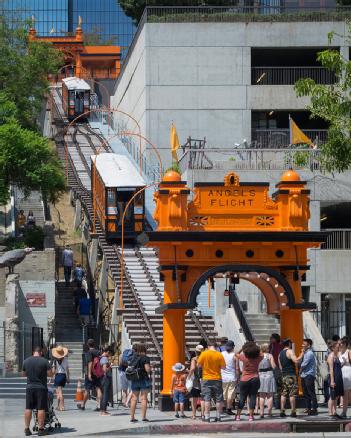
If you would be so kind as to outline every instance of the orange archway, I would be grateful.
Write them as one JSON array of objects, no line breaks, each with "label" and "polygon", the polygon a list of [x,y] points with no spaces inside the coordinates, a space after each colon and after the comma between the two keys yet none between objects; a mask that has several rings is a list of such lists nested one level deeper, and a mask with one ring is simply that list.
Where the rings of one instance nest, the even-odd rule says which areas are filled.
[{"label": "orange archway", "polygon": [[202,284],[208,279],[218,274],[229,272],[256,285],[266,298],[268,313],[280,314],[281,336],[291,338],[299,349],[303,338],[302,312],[315,307],[314,303],[303,302],[301,288],[301,278],[308,268],[307,249],[319,246],[326,238],[326,233],[308,231],[309,207],[309,190],[296,172],[288,171],[282,177],[273,196],[269,196],[269,183],[257,182],[241,182],[235,173],[226,174],[223,182],[209,183],[195,183],[193,200],[189,200],[190,190],[177,172],[170,171],[166,174],[155,195],[156,205],[154,216],[158,224],[157,230],[149,233],[149,245],[159,249],[160,274],[164,282],[164,302],[157,311],[163,313],[163,387],[159,403],[161,410],[167,406],[170,398],[171,368],[173,363],[185,361],[184,320],[186,312],[196,306],[196,296]]}]

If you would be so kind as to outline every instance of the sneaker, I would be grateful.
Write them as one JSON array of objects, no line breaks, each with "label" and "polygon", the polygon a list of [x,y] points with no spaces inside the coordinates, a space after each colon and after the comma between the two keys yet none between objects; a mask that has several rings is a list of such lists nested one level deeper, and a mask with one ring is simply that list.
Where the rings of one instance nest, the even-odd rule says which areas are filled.
[{"label": "sneaker", "polygon": [[290,415],[290,417],[295,418],[297,417],[296,411],[292,411]]},{"label": "sneaker", "polygon": [[135,423],[139,421],[135,418],[134,418],[130,420],[131,423]]},{"label": "sneaker", "polygon": [[239,421],[237,422],[241,421],[240,415],[236,415],[235,420],[235,421]]},{"label": "sneaker", "polygon": [[228,415],[235,415],[235,413],[230,409],[228,409],[224,412]]},{"label": "sneaker", "polygon": [[253,422],[254,421],[254,417],[253,416],[249,416],[249,422]]},{"label": "sneaker", "polygon": [[45,429],[39,429],[38,432],[38,436],[44,436],[48,435],[48,431]]},{"label": "sneaker", "polygon": [[308,412],[308,416],[316,416],[318,415],[318,411],[316,410],[311,410]]},{"label": "sneaker", "polygon": [[347,414],[345,413],[343,413],[339,416],[344,419],[347,418]]},{"label": "sneaker", "polygon": [[215,420],[213,421],[217,422],[221,422],[221,417],[215,417]]},{"label": "sneaker", "polygon": [[29,428],[26,428],[24,431],[25,436],[31,436],[32,434],[32,433]]},{"label": "sneaker", "polygon": [[149,419],[145,418],[143,418],[142,421],[145,422],[149,422]]},{"label": "sneaker", "polygon": [[77,408],[80,410],[85,410],[85,406],[83,406],[79,404],[78,403]]},{"label": "sneaker", "polygon": [[211,422],[211,419],[209,418],[206,419],[205,417],[203,421],[209,423]]},{"label": "sneaker", "polygon": [[175,416],[175,418],[180,418],[178,413],[176,413]]},{"label": "sneaker", "polygon": [[100,412],[100,408],[97,407],[93,410],[96,412]]},{"label": "sneaker", "polygon": [[188,417],[184,414],[180,414],[182,415],[180,417],[184,419],[185,418],[186,418]]}]

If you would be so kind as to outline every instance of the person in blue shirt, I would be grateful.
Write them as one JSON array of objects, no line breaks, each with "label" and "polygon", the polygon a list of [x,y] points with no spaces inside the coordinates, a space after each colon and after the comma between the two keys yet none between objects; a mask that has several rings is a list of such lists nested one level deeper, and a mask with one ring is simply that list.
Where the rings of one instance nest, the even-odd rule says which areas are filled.
[{"label": "person in blue shirt", "polygon": [[85,276],[85,271],[81,265],[80,263],[77,263],[75,268],[73,272],[73,279],[76,283],[77,287],[82,287],[82,282]]},{"label": "person in blue shirt", "polygon": [[77,312],[79,316],[82,325],[85,326],[89,324],[90,324],[91,305],[91,301],[89,297],[84,297],[79,300],[79,303]]},{"label": "person in blue shirt", "polygon": [[317,406],[318,408],[317,401],[315,390],[316,370],[316,358],[314,353],[312,349],[313,341],[308,338],[304,338],[302,345],[303,354],[300,366],[300,372],[303,395],[305,399],[307,412],[310,416],[318,415]]}]

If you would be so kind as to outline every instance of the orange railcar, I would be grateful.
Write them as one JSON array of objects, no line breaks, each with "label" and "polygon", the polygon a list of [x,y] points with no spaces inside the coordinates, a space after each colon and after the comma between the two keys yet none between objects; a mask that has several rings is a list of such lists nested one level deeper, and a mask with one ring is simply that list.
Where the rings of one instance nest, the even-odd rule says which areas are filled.
[{"label": "orange railcar", "polygon": [[[98,218],[105,233],[107,239],[115,239],[120,240],[122,235],[122,215],[124,214],[127,204],[136,193],[146,185],[144,180],[140,175],[135,167],[126,156],[112,153],[103,153],[91,157],[91,175],[92,197],[94,207]],[[124,227],[124,238],[133,241],[144,228],[145,214],[145,194],[143,190],[134,199],[130,204],[125,214]]]},{"label": "orange railcar", "polygon": [[[65,116],[70,120],[72,120],[77,117],[89,111],[90,109],[90,101],[91,89],[88,83],[82,79],[75,77],[70,77],[62,79],[62,105]],[[80,120],[85,120],[89,117],[87,115]]]}]

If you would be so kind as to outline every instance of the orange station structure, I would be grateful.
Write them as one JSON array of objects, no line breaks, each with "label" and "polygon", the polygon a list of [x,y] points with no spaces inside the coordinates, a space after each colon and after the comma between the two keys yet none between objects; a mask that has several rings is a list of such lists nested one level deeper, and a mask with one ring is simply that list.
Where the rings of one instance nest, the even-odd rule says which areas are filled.
[{"label": "orange station structure", "polygon": [[74,36],[56,36],[44,37],[38,36],[34,27],[29,28],[29,40],[34,41],[36,40],[41,41],[51,42],[55,48],[63,52],[64,56],[64,66],[67,66],[66,71],[61,72],[61,77],[74,76],[82,78],[105,79],[115,79],[119,76],[120,72],[121,51],[119,46],[89,45],[85,45],[83,31],[79,23]]},{"label": "orange station structure", "polygon": [[251,282],[259,288],[267,301],[267,313],[280,315],[281,333],[282,338],[290,338],[299,353],[303,338],[303,325],[302,312],[315,307],[314,303],[304,302],[301,289],[301,278],[308,268],[307,248],[317,248],[326,238],[328,233],[308,231],[309,209],[309,190],[296,172],[289,170],[283,174],[271,199],[269,195],[269,183],[259,182],[240,182],[237,174],[231,173],[226,175],[223,182],[209,183],[195,183],[193,200],[189,200],[190,190],[177,172],[168,171],[155,194],[156,206],[154,217],[158,224],[157,231],[148,232],[149,246],[157,247],[159,251],[160,274],[164,282],[164,303],[156,310],[163,313],[163,385],[158,406],[163,410],[169,408],[172,365],[185,361],[185,315],[188,310],[196,307],[196,298],[202,285],[208,280],[229,275]]}]

